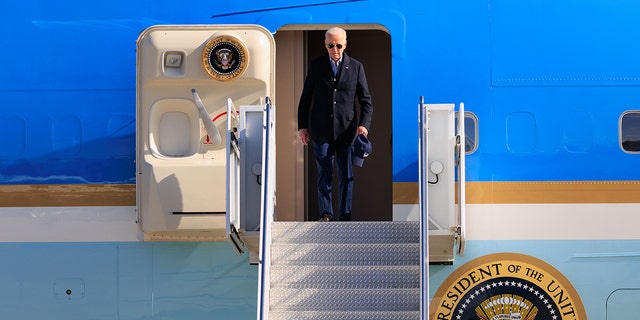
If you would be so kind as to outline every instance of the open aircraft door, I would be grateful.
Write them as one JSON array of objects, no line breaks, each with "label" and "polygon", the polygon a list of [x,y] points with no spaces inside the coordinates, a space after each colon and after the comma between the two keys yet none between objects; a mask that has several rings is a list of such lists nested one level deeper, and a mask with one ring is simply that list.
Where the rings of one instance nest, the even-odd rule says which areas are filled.
[{"label": "open aircraft door", "polygon": [[[250,194],[238,200],[229,200],[227,187],[229,183],[229,150],[235,146],[253,150],[262,143],[262,110],[268,100],[273,99],[275,91],[275,41],[269,31],[258,25],[165,25],[150,27],[142,32],[137,41],[137,138],[136,177],[138,222],[144,241],[226,241],[233,230],[245,227],[258,229],[259,213],[249,207],[237,214],[247,214],[248,218],[229,216],[230,211],[246,201],[260,203],[260,176],[244,178],[257,186],[244,185],[241,191]],[[246,130],[253,120],[252,112],[260,112],[258,127],[261,136],[251,138],[261,140],[250,145],[227,136],[230,130]],[[259,173],[261,150],[256,150],[257,161],[252,162],[252,152],[247,152],[240,161],[245,161],[248,169],[233,169]],[[255,131],[248,130],[242,133],[252,135]]]}]

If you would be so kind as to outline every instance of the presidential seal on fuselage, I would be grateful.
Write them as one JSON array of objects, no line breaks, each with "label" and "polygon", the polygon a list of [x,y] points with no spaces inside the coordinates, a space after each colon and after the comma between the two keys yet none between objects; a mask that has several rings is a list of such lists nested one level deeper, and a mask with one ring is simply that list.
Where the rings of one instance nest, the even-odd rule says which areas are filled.
[{"label": "presidential seal on fuselage", "polygon": [[230,81],[242,75],[246,69],[248,64],[248,53],[245,45],[238,39],[234,37],[225,35],[210,39],[205,45],[202,55],[202,63],[205,70],[212,78],[221,81]]},{"label": "presidential seal on fuselage", "polygon": [[456,269],[442,284],[435,294],[430,305],[430,320],[571,320],[582,320],[587,318],[584,307],[577,292],[568,279],[550,264],[531,256],[515,253],[496,253],[480,257],[470,261]]}]

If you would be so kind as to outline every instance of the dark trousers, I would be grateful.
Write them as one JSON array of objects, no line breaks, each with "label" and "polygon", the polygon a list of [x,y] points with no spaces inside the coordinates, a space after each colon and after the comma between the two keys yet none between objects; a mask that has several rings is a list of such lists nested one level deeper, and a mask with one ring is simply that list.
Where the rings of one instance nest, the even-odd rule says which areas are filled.
[{"label": "dark trousers", "polygon": [[332,195],[332,186],[334,163],[334,153],[338,171],[339,185],[339,215],[350,215],[351,213],[353,186],[353,175],[352,152],[351,146],[341,147],[336,148],[334,142],[322,142],[316,143],[314,140],[314,150],[318,174],[318,181],[317,185],[319,210],[321,217],[328,215],[333,218]]}]

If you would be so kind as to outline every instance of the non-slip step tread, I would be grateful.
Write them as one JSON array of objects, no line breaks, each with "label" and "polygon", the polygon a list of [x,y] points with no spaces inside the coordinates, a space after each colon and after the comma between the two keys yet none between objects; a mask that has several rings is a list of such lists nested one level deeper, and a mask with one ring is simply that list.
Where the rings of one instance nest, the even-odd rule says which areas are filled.
[{"label": "non-slip step tread", "polygon": [[420,303],[420,289],[328,289],[324,290],[316,289],[282,289],[270,289],[270,310],[309,311],[419,311]]},{"label": "non-slip step tread", "polygon": [[351,265],[418,265],[420,260],[419,244],[385,244],[376,243],[372,244],[271,244],[271,265],[314,265],[318,266],[335,265],[340,265],[344,266]]},{"label": "non-slip step tread", "polygon": [[344,244],[349,243],[419,243],[419,226],[418,222],[391,222],[387,221],[381,222],[365,221],[367,222],[274,222],[272,225],[272,243],[340,243]]},{"label": "non-slip step tread", "polygon": [[419,288],[420,278],[420,268],[418,265],[412,266],[324,266],[320,267],[316,266],[272,266],[270,270],[272,288],[317,288],[326,289],[330,288],[341,289],[364,289],[385,288],[389,289],[398,288],[410,289]]},{"label": "non-slip step tread", "polygon": [[334,320],[420,320],[420,311],[362,311],[358,312],[332,311],[274,311],[269,314],[269,319],[272,320]]}]

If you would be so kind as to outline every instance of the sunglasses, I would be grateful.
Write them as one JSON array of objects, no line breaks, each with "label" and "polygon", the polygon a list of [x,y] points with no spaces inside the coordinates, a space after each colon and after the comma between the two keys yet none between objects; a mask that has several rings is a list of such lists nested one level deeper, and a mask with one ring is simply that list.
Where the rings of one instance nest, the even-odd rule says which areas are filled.
[{"label": "sunglasses", "polygon": [[327,47],[330,49],[334,49],[332,48],[337,47],[338,49],[342,49],[343,47],[343,45],[341,44],[336,44],[330,43],[332,44],[327,44]]}]

